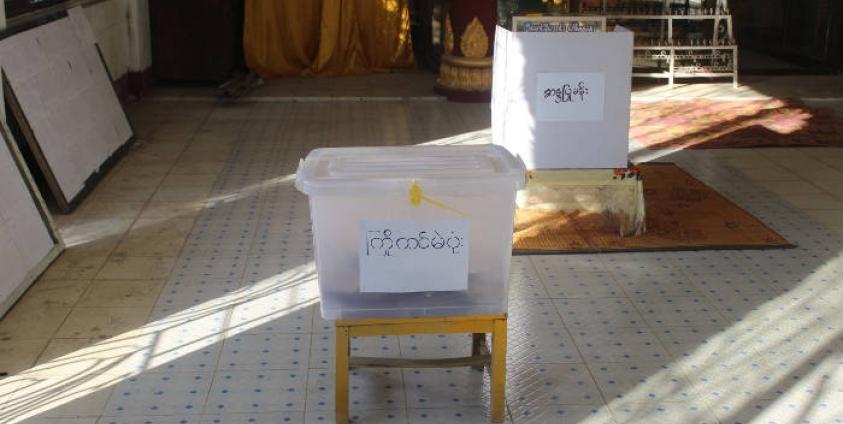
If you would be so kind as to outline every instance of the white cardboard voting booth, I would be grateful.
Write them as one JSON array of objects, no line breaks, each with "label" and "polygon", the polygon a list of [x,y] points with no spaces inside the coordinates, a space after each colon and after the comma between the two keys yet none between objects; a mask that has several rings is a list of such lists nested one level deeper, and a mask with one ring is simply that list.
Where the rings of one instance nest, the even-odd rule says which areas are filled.
[{"label": "white cardboard voting booth", "polygon": [[503,146],[522,159],[529,169],[588,168],[622,168],[627,167],[629,118],[633,45],[633,33],[620,27],[614,32],[592,33],[565,33],[513,32],[498,26],[496,31],[493,72],[492,111],[493,143]]}]

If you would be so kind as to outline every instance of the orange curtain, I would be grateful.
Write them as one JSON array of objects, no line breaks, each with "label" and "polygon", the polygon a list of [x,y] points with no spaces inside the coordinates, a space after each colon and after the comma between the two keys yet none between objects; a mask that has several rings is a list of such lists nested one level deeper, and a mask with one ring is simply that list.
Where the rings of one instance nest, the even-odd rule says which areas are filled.
[{"label": "orange curtain", "polygon": [[308,75],[335,75],[358,74],[413,66],[414,62],[411,42],[408,0],[245,0],[244,47],[247,65],[264,78],[283,76]]}]

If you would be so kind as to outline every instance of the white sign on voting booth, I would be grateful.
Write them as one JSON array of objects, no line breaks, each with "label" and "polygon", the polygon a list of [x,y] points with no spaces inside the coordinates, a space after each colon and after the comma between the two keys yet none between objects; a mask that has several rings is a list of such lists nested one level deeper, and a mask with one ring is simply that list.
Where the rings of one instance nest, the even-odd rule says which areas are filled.
[{"label": "white sign on voting booth", "polygon": [[498,26],[495,41],[492,100],[492,130],[494,143],[505,147],[523,160],[528,169],[587,168],[624,168],[627,164],[633,33],[620,27],[613,32],[569,33],[513,32]]}]

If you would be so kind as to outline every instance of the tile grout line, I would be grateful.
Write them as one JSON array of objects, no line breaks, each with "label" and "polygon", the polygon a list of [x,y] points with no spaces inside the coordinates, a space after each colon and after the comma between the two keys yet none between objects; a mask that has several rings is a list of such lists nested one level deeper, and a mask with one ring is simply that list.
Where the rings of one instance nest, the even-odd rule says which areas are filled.
[{"label": "tile grout line", "polygon": [[[144,204],[139,217],[148,206],[152,203],[152,199],[158,191],[167,177],[171,175],[173,169],[185,153],[194,142],[197,135],[200,130],[208,121],[211,113],[211,108],[205,114],[200,123],[195,130],[189,140],[177,155],[175,160],[156,188]],[[174,257],[174,262],[170,268],[162,286],[158,293],[154,302],[147,315],[146,321],[148,323],[164,291],[175,266],[184,249],[187,240],[196,228],[197,215],[193,220],[191,227],[178,252]],[[205,209],[205,205],[203,205],[203,210]]]},{"label": "tile grout line", "polygon": [[[600,386],[593,372],[589,366],[588,362],[579,345],[565,322],[561,312],[555,302],[553,302],[551,297],[550,304],[558,317],[562,326],[580,358],[584,367],[601,397],[602,402],[602,406],[614,420],[614,414],[609,406],[606,395]],[[545,282],[542,273],[538,272],[538,267],[534,260],[534,255],[527,255],[528,260],[540,281],[543,285]]]},{"label": "tile grout line", "polygon": [[[210,371],[211,377],[208,388],[208,392],[205,397],[201,408],[203,415],[208,408],[214,386],[217,381],[218,374],[224,372],[219,368],[220,362],[224,353],[225,344],[235,305],[225,312],[225,317],[220,325],[220,333],[221,337],[220,344],[220,350],[214,363],[214,368]],[[224,171],[229,162],[231,162],[236,152],[236,148],[232,148],[226,161],[226,165],[221,168],[213,185],[211,191],[213,194],[214,188],[224,177]],[[246,271],[245,265],[240,271],[240,275],[236,279],[238,282],[238,287],[242,289],[244,275]],[[244,121],[236,139],[241,142],[244,135],[247,121]],[[185,246],[188,240],[195,230],[196,223],[201,217],[197,216],[193,228],[185,241]],[[204,123],[207,123],[213,111],[212,108]],[[179,255],[181,258],[184,247],[184,244]],[[204,212],[207,208],[207,204],[203,208]]]},{"label": "tile grout line", "polygon": [[[193,142],[198,131],[202,124],[200,124],[190,137],[190,139],[180,151],[166,173],[146,200],[143,206],[130,227],[123,235],[114,248],[116,250],[128,234],[133,226],[135,225],[145,209],[151,204],[153,198],[178,162],[185,152]],[[153,302],[146,315],[143,326],[148,324],[158,302],[166,286],[169,276],[173,271],[174,268],[170,267],[168,274],[160,288],[154,302]],[[103,408],[100,415],[100,419],[106,417],[106,408],[114,395],[118,383],[110,387],[110,393]],[[140,374],[151,371],[146,368],[152,355],[146,355],[144,362],[141,366],[144,369],[138,373]],[[113,254],[113,250],[103,266],[108,262]],[[203,118],[203,123],[207,121],[208,115]],[[102,267],[97,273],[97,277],[102,270]],[[185,247],[183,242],[180,251]],[[195,217],[192,227],[195,227]],[[178,260],[176,255],[173,260]],[[175,267],[175,262],[171,265]]]},{"label": "tile grout line", "polygon": [[[77,307],[84,297],[92,288],[95,282],[97,281],[96,278],[109,261],[111,258],[114,252],[130,231],[139,218],[143,211],[146,207],[154,194],[164,179],[160,181],[155,190],[150,195],[139,212],[132,220],[132,222],[129,226],[117,240],[117,241],[106,256],[107,257],[92,276],[86,288],[83,292],[70,308],[70,310],[61,322],[56,328],[40,353],[35,357],[35,367],[40,361],[53,340],[59,339],[56,336],[61,329],[66,323],[71,314],[77,309]],[[116,385],[106,389],[109,393],[108,398],[110,399],[116,386]],[[112,172],[116,171],[116,169],[112,169],[109,176],[103,182],[109,181],[114,174]],[[105,411],[101,410],[98,418],[104,416]],[[147,320],[152,311],[150,310],[147,315]],[[182,154],[185,148],[179,153],[179,157]],[[90,337],[86,339],[89,340],[94,339],[94,337]],[[91,345],[98,343],[96,340]],[[91,200],[96,199],[93,196]],[[171,168],[175,165],[175,161]],[[124,158],[120,160],[125,160],[125,156]]]}]

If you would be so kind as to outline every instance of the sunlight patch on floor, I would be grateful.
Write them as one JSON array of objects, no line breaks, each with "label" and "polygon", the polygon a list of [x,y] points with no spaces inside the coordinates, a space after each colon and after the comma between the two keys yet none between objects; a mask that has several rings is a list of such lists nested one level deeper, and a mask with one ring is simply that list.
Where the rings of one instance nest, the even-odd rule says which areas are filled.
[{"label": "sunlight patch on floor", "polygon": [[[225,338],[246,332],[264,323],[277,320],[319,302],[314,262],[307,263],[229,294],[153,321],[139,328],[39,365],[0,381],[0,399],[8,399],[0,416],[19,420],[39,415],[148,371],[165,371],[169,363],[187,358],[203,348],[222,342]],[[228,318],[233,308],[246,305],[262,311],[271,311],[251,320],[229,323]],[[271,296],[272,305],[264,305]]]}]

